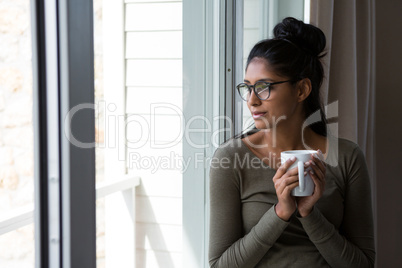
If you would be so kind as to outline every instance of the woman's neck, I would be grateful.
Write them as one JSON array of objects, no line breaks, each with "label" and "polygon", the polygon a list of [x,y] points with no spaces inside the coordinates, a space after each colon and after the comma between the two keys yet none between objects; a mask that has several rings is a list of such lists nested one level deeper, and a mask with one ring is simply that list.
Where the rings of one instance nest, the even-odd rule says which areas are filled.
[{"label": "woman's neck", "polygon": [[[300,119],[298,122],[293,122],[291,123],[287,122],[283,122],[277,126],[269,129],[262,129],[262,143],[267,144],[270,149],[274,151],[300,150],[306,149],[307,145],[311,139],[314,133],[309,127],[302,129],[303,123]],[[302,131],[305,133],[302,136]]]}]

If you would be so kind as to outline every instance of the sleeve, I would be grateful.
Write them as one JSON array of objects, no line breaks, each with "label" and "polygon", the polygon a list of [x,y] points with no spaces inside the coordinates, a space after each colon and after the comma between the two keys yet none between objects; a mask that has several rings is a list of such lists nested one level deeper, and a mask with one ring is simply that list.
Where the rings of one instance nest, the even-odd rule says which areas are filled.
[{"label": "sleeve", "polygon": [[353,152],[351,160],[351,164],[348,171],[347,185],[345,194],[343,219],[339,231],[323,216],[316,207],[307,217],[299,219],[310,239],[314,244],[331,267],[374,267],[375,257],[374,234],[374,229],[372,212],[371,189],[368,172],[364,156],[358,146]]},{"label": "sleeve", "polygon": [[210,175],[210,228],[209,251],[209,261],[210,267],[228,267],[232,268],[239,267],[255,267],[256,265],[280,236],[289,223],[284,221],[277,216],[273,206],[265,213],[257,224],[251,230],[248,234],[243,235],[242,218],[242,207],[239,183],[239,179],[235,171],[231,165],[225,167],[222,163],[227,163],[227,160],[221,161],[227,157],[222,149],[218,149],[214,156],[215,160],[211,162]]}]

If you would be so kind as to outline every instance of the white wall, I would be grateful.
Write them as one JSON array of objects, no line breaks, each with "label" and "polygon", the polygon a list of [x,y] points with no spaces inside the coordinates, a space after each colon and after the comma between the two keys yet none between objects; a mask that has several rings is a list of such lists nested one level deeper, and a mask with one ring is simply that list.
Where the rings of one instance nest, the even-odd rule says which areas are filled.
[{"label": "white wall", "polygon": [[141,176],[141,186],[137,188],[136,205],[136,267],[182,267],[182,177],[180,166],[180,160],[182,156],[182,146],[179,135],[182,122],[180,115],[182,107],[182,5],[181,1],[129,1],[125,2],[126,62],[126,112],[128,120],[127,131],[127,138],[130,142],[127,151],[127,164],[128,172]]}]

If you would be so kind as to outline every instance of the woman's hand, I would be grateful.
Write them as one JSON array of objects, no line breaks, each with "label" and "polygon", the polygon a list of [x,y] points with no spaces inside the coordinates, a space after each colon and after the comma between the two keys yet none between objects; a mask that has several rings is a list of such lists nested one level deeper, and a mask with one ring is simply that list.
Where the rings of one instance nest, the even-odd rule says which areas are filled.
[{"label": "woman's hand", "polygon": [[312,160],[311,160],[305,164],[305,168],[309,166],[313,169],[309,171],[312,179],[315,185],[313,196],[299,197],[296,198],[297,206],[299,213],[303,218],[309,215],[312,210],[314,205],[321,197],[324,191],[325,187],[325,183],[326,165],[324,161],[323,162],[323,157],[322,152],[318,149],[318,157],[311,155]]},{"label": "woman's hand", "polygon": [[291,191],[299,185],[298,167],[288,170],[289,167],[295,162],[296,158],[292,157],[285,162],[277,171],[273,179],[278,199],[278,202],[275,207],[275,211],[278,216],[283,220],[288,221],[296,209],[296,200],[294,196],[291,196]]}]

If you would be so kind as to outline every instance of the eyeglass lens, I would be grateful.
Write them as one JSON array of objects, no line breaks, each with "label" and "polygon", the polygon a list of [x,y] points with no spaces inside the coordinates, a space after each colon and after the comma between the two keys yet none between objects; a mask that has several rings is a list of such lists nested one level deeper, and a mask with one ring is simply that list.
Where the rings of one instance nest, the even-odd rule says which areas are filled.
[{"label": "eyeglass lens", "polygon": [[[254,86],[255,88],[255,92],[261,100],[262,99],[266,99],[268,98],[270,93],[268,84],[264,82],[257,82]],[[242,98],[243,99],[247,101],[249,98],[251,93],[252,87],[253,86],[249,86],[246,84],[240,84],[238,87],[239,92]]]}]

